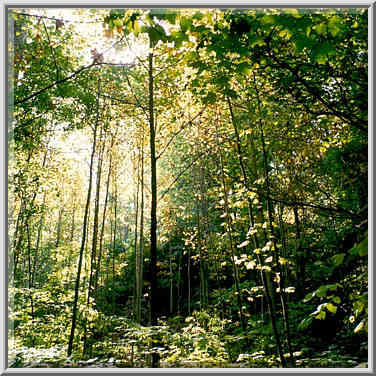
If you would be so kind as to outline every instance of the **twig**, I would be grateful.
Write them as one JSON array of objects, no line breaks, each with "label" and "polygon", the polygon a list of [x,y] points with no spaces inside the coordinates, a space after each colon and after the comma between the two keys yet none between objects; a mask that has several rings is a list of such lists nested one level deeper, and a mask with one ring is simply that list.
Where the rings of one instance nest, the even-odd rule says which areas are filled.
[{"label": "twig", "polygon": [[184,130],[186,126],[196,119],[198,117],[204,112],[205,108],[203,108],[200,112],[196,114],[193,118],[189,120],[181,126],[177,132],[175,132],[167,143],[163,148],[161,152],[157,155],[156,159],[158,160],[163,154],[169,146],[176,136]]},{"label": "twig", "polygon": [[51,41],[49,35],[47,28],[43,19],[42,20],[43,24],[48,40],[49,45],[51,52],[51,53],[53,57],[56,70],[56,81],[60,80],[59,79],[59,70],[54,50],[52,47]]}]

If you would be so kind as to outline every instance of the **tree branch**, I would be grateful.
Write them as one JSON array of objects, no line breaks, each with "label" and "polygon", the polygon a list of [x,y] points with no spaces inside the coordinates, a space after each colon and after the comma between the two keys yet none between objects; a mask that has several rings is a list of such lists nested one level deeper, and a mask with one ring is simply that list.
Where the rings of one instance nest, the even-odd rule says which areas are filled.
[{"label": "tree branch", "polygon": [[189,120],[180,127],[178,131],[174,133],[170,139],[159,154],[157,155],[156,159],[158,160],[164,153],[174,139],[184,128],[198,117],[204,112],[205,108],[203,108],[200,112],[196,114],[193,118]]},{"label": "tree branch", "polygon": [[98,65],[98,63],[94,62],[93,63],[87,66],[82,67],[76,71],[71,74],[71,75],[64,78],[56,81],[51,84],[24,98],[14,102],[14,105],[18,105],[26,102],[35,97],[39,95],[45,91],[50,89],[64,82],[69,80],[77,75],[83,71],[92,67],[96,65]]}]

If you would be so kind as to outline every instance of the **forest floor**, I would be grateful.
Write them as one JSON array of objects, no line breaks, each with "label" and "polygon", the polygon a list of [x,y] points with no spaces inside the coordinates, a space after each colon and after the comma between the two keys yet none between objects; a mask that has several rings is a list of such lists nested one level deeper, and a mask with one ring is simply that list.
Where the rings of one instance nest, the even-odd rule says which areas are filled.
[{"label": "forest floor", "polygon": [[[149,357],[140,358],[132,361],[131,356],[125,358],[117,359],[114,357],[97,357],[87,360],[74,360],[67,358],[55,358],[51,357],[48,359],[44,356],[36,357],[32,360],[24,361],[19,357],[16,356],[10,363],[10,368],[151,368]],[[349,355],[335,355],[327,351],[315,353],[310,357],[300,358],[295,359],[295,364],[294,368],[368,368],[368,363],[362,359]],[[246,361],[234,362],[216,362],[181,360],[176,362],[160,361],[159,368],[279,368],[281,367],[278,361],[269,359],[265,356],[261,361],[251,363]],[[293,367],[290,363],[289,368]],[[29,349],[34,351],[37,349]]]},{"label": "forest floor", "polygon": [[[178,327],[161,320],[159,326],[141,326],[123,316],[103,316],[103,322],[98,321],[96,325],[96,339],[91,338],[83,356],[83,344],[78,341],[71,357],[67,357],[67,344],[64,340],[51,346],[41,341],[35,332],[33,338],[26,337],[22,340],[16,337],[9,342],[9,355],[8,359],[10,368],[152,368],[152,352],[159,355],[159,368],[273,368],[281,368],[280,358],[276,355],[275,346],[272,339],[264,343],[260,342],[260,338],[250,332],[251,343],[246,344],[241,341],[243,337],[230,330],[221,329],[214,324],[223,323],[217,318],[209,316],[209,322],[199,322],[197,317],[206,317],[203,312],[195,312],[192,317],[187,317]],[[309,338],[300,343],[293,342],[293,360],[289,353],[283,353],[289,368],[367,368],[368,344],[366,336],[350,341],[339,331],[336,337],[326,343]],[[52,336],[50,343],[59,339]],[[267,330],[260,326],[259,330]],[[103,327],[104,322],[109,327]]]}]

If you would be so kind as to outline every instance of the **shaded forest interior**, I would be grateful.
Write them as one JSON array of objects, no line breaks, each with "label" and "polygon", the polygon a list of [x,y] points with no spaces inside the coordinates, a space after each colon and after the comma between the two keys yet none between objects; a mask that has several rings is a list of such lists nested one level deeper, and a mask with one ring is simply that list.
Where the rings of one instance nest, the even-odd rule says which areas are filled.
[{"label": "shaded forest interior", "polygon": [[248,367],[252,368],[293,367],[366,367],[368,356],[368,9],[23,9],[8,10],[9,32],[9,248],[9,367]]}]

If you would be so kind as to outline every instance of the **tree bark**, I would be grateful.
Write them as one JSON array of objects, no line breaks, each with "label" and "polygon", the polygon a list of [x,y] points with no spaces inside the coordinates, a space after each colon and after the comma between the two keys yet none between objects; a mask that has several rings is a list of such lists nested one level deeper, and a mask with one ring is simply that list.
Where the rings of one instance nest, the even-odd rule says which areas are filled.
[{"label": "tree bark", "polygon": [[[156,262],[157,264],[157,213],[156,215],[157,207],[157,187],[156,164],[155,137],[154,110],[154,103],[153,92],[154,88],[153,77],[153,54],[149,53],[148,62],[149,60],[149,116],[150,138],[150,151],[151,173],[151,216],[150,239],[150,282],[151,286],[150,295],[151,315],[152,325],[157,325],[157,313],[156,309],[157,305],[156,293],[157,273]],[[150,48],[153,48],[153,44],[150,40]]]},{"label": "tree bark", "polygon": [[[96,193],[95,197],[94,208],[93,231],[92,240],[92,245],[90,261],[90,268],[88,288],[87,295],[87,300],[86,304],[88,308],[90,305],[90,298],[94,298],[94,277],[96,272],[97,266],[97,246],[98,234],[99,212],[99,201],[101,180],[102,168],[103,156],[105,145],[105,140],[102,139],[103,133],[103,127],[101,128],[100,137],[102,143],[98,158],[97,169]],[[84,336],[83,355],[87,354],[88,350],[88,343],[87,322],[85,319],[84,328]]]},{"label": "tree bark", "polygon": [[[101,230],[99,242],[99,247],[98,264],[95,272],[94,283],[94,295],[97,299],[98,286],[98,282],[101,268],[101,262],[103,250],[103,243],[105,226],[105,222],[108,202],[109,190],[111,172],[112,162],[112,154],[110,151],[110,156],[108,170],[106,185],[106,193],[103,212],[102,219]],[[114,141],[114,137],[111,142],[111,149],[112,149]]]},{"label": "tree bark", "polygon": [[256,93],[259,116],[258,118],[261,138],[262,152],[263,157],[264,173],[265,180],[266,186],[267,200],[266,200],[269,224],[270,237],[274,247],[274,255],[277,268],[279,276],[277,274],[277,279],[280,286],[280,296],[285,327],[287,343],[290,355],[289,361],[293,364],[293,354],[290,335],[288,312],[285,296],[285,292],[284,290],[285,286],[279,258],[279,254],[276,237],[274,231],[274,210],[272,202],[270,198],[271,189],[270,188],[270,183],[268,165],[268,160],[266,150],[266,146],[263,126],[261,106],[261,102],[258,90],[256,80],[254,72],[253,74],[254,88]]},{"label": "tree bark", "polygon": [[144,159],[143,142],[142,138],[141,155],[141,197],[140,220],[139,243],[138,251],[137,260],[138,267],[137,282],[136,304],[137,304],[136,318],[137,322],[141,323],[141,304],[142,298],[143,276],[143,260],[144,238]]},{"label": "tree bark", "polygon": [[61,231],[62,222],[62,218],[64,210],[63,208],[60,208],[59,211],[57,227],[56,233],[56,237],[55,248],[58,248],[60,243]]},{"label": "tree bark", "polygon": [[[279,333],[277,327],[277,322],[275,312],[275,306],[273,300],[273,293],[269,274],[268,276],[264,269],[264,263],[260,255],[256,254],[257,261],[261,267],[261,278],[272,324],[273,331],[276,339],[276,343],[282,366],[287,367],[286,361],[284,355]],[[227,98],[228,103],[233,127],[236,137],[237,154],[243,178],[242,183],[248,194],[249,188],[248,175],[245,168],[239,134],[235,117],[233,111],[230,99]],[[254,221],[252,200],[248,196],[248,212],[250,223],[253,229],[255,223]],[[252,234],[253,244],[256,249],[260,248],[256,234]]]},{"label": "tree bark", "polygon": [[80,283],[80,278],[82,265],[83,255],[85,247],[86,232],[90,201],[92,185],[93,166],[94,158],[96,148],[97,126],[98,128],[99,118],[100,82],[98,79],[97,90],[97,100],[96,119],[94,127],[93,136],[93,143],[90,163],[89,174],[89,183],[86,203],[84,217],[82,235],[78,266],[75,287],[74,299],[73,304],[72,321],[67,353],[67,356],[70,357],[72,353],[74,336],[76,325],[77,315],[78,299]]},{"label": "tree bark", "polygon": [[[238,309],[240,321],[242,326],[242,330],[245,337],[247,334],[247,329],[244,315],[243,310],[243,305],[241,296],[240,285],[239,273],[237,265],[235,263],[235,246],[232,235],[233,230],[232,227],[232,223],[230,217],[229,206],[229,202],[227,188],[225,180],[224,171],[224,166],[222,152],[219,147],[218,133],[217,124],[215,130],[216,134],[217,144],[219,159],[221,174],[221,179],[222,187],[224,198],[224,207],[226,215],[226,219],[227,227],[226,231],[228,236],[230,247],[230,257],[232,266],[236,292],[237,294]],[[248,344],[248,337],[245,338]]]}]

